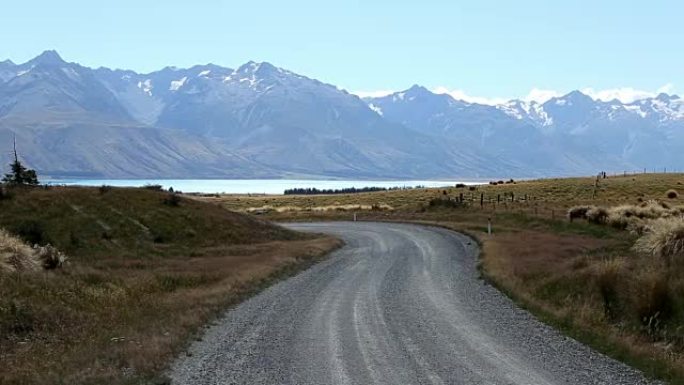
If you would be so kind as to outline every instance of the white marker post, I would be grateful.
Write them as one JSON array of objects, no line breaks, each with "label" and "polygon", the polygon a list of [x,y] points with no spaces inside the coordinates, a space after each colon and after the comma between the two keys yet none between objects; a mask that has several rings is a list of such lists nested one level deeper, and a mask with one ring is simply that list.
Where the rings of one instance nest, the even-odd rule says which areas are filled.
[{"label": "white marker post", "polygon": [[356,211],[353,215],[353,221],[356,222],[357,220],[357,215]]},{"label": "white marker post", "polygon": [[488,235],[491,235],[492,233],[492,228],[491,217],[489,217],[488,220]]}]

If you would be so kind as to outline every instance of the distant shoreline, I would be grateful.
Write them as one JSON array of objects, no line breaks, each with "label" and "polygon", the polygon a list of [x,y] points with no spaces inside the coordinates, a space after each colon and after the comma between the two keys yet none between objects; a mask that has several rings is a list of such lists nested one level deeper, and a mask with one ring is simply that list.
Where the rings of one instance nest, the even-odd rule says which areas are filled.
[{"label": "distant shoreline", "polygon": [[396,188],[421,186],[430,188],[453,186],[460,183],[468,185],[476,185],[488,182],[484,180],[354,180],[337,179],[333,180],[313,179],[94,179],[67,178],[63,179],[48,179],[44,182],[49,185],[88,186],[98,186],[107,185],[117,187],[141,187],[147,185],[161,185],[164,189],[172,188],[177,191],[192,193],[258,194],[281,195],[288,189],[299,188],[333,189],[375,187],[388,188]]}]

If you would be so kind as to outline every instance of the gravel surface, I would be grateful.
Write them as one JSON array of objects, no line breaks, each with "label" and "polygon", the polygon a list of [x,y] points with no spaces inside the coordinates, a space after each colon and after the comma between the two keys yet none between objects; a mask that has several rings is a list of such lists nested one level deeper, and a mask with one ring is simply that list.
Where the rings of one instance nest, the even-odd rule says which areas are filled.
[{"label": "gravel surface", "polygon": [[174,384],[462,384],[466,385],[485,384],[649,384],[638,371],[598,353],[538,321],[491,286],[478,279],[476,243],[466,236],[442,229],[415,225],[359,222],[288,224],[295,230],[329,233],[345,240],[346,246],[332,254],[329,259],[294,277],[275,285],[231,310],[174,364],[170,374]]}]

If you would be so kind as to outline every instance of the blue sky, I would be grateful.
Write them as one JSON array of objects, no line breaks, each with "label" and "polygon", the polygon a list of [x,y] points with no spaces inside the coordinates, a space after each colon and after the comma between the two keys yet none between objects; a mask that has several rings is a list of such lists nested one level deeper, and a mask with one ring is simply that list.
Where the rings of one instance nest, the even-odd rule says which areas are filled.
[{"label": "blue sky", "polygon": [[169,65],[182,66],[211,62],[233,68],[249,60],[265,61],[356,92],[402,90],[415,83],[465,98],[489,100],[527,96],[536,88],[540,95],[582,89],[598,97],[615,94],[621,97],[661,91],[676,92],[684,89],[684,1],[540,1],[319,1],[221,1],[135,0],[99,1],[44,1],[14,1],[4,5],[0,21],[0,57],[22,63],[46,49],[56,49],[67,60],[94,67],[103,66],[150,71]]}]

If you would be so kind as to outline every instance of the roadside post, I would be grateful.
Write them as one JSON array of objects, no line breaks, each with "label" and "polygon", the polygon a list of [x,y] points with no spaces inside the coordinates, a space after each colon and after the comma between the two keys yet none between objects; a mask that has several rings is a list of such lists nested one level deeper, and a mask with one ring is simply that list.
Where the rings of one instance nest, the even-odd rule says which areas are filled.
[{"label": "roadside post", "polygon": [[354,212],[353,217],[353,221],[356,222],[357,220],[357,214],[358,213]]},{"label": "roadside post", "polygon": [[488,235],[491,235],[492,231],[492,228],[491,217],[488,217]]}]

